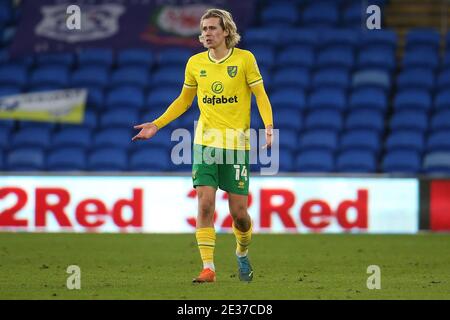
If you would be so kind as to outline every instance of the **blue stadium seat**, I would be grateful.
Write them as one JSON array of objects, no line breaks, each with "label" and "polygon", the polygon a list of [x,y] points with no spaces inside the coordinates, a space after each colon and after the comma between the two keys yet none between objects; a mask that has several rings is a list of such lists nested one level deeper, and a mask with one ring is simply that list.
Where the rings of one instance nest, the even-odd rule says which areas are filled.
[{"label": "blue stadium seat", "polygon": [[358,68],[365,69],[381,69],[386,70],[390,72],[394,70],[396,66],[396,60],[394,51],[387,49],[372,48],[368,47],[370,48],[361,49],[358,55],[357,64]]},{"label": "blue stadium seat", "polygon": [[98,109],[103,109],[104,107],[104,103],[105,97],[103,89],[97,88],[88,88],[88,93],[86,102],[88,107],[92,107]]},{"label": "blue stadium seat", "polygon": [[123,86],[125,87],[118,87],[113,90],[109,91],[106,96],[105,107],[109,109],[118,108],[141,109],[144,107],[144,90],[134,87]]},{"label": "blue stadium seat", "polygon": [[341,12],[343,25],[346,27],[360,27],[366,23],[366,17],[361,13],[365,12],[365,8],[362,7],[362,3],[356,3],[350,2],[348,6]]},{"label": "blue stadium seat", "polygon": [[244,33],[243,39],[245,43],[245,47],[257,45],[275,46],[278,44],[279,38],[281,34],[277,28],[272,28],[267,27],[263,28],[251,28],[247,29]]},{"label": "blue stadium seat", "polygon": [[350,96],[349,101],[349,106],[351,109],[358,110],[368,109],[369,110],[377,110],[384,113],[387,109],[388,105],[386,93],[382,89],[378,88],[363,88],[354,90]]},{"label": "blue stadium seat", "polygon": [[11,128],[5,127],[0,126],[0,150],[3,149],[7,149],[7,148],[9,144],[11,132],[12,131]]},{"label": "blue stadium seat", "polygon": [[423,166],[425,173],[434,175],[438,175],[449,176],[450,174],[450,152],[434,152],[428,154],[424,156]]},{"label": "blue stadium seat", "polygon": [[445,90],[438,92],[435,98],[434,105],[437,110],[441,110],[450,108],[450,90]]},{"label": "blue stadium seat", "polygon": [[354,48],[358,45],[359,39],[359,34],[357,30],[351,29],[330,29],[323,33],[320,40],[319,45],[322,50],[328,47],[337,47]]},{"label": "blue stadium seat", "polygon": [[438,90],[443,89],[450,87],[450,70],[446,69],[444,69],[439,73],[437,77],[436,86]]},{"label": "blue stadium seat", "polygon": [[139,114],[138,110],[130,110],[126,108],[122,108],[118,109],[110,110],[101,115],[100,122],[100,128],[119,128],[121,127],[125,128],[132,129],[134,125],[140,124],[139,121]]},{"label": "blue stadium seat", "polygon": [[302,45],[296,45],[294,46],[290,46],[282,50],[280,50],[278,56],[277,54],[276,63],[277,67],[290,67],[288,68],[297,67],[310,68],[314,66],[315,60],[315,55],[313,47]]},{"label": "blue stadium seat", "polygon": [[340,143],[340,151],[351,151],[353,150],[358,151],[369,151],[375,154],[378,154],[381,148],[380,136],[376,131],[361,129],[356,130],[352,130],[348,131],[341,136]]},{"label": "blue stadium seat", "polygon": [[167,65],[174,66],[178,65],[184,67],[189,59],[192,55],[192,51],[190,49],[182,48],[167,48],[165,49],[161,49],[158,53],[158,62],[160,66],[163,66]]},{"label": "blue stadium seat", "polygon": [[152,51],[148,49],[136,48],[130,48],[128,49],[124,49],[119,51],[117,55],[117,62],[118,66],[122,67],[127,66],[133,66],[140,67],[145,69],[149,69],[153,66],[155,58]]},{"label": "blue stadium seat", "polygon": [[162,67],[156,70],[152,74],[151,79],[151,85],[152,89],[162,86],[178,88],[181,90],[184,80],[184,74],[185,70],[181,67],[173,67],[169,66],[167,67]]},{"label": "blue stadium seat", "polygon": [[7,85],[23,87],[27,84],[28,80],[27,73],[27,68],[23,66],[18,65],[14,65],[8,64],[9,65],[0,66],[0,85]]},{"label": "blue stadium seat", "polygon": [[282,107],[297,109],[303,110],[306,104],[305,97],[304,93],[300,90],[286,89],[280,89],[272,92],[270,96],[270,100],[275,109]]},{"label": "blue stadium seat", "polygon": [[50,145],[50,137],[51,131],[46,128],[23,128],[15,133],[12,137],[11,142],[11,146],[14,146],[14,148],[22,148],[31,147],[48,148]]},{"label": "blue stadium seat", "polygon": [[52,141],[51,145],[53,148],[75,147],[80,148],[87,148],[91,145],[92,141],[91,133],[91,129],[87,127],[64,127],[59,132],[52,134]]},{"label": "blue stadium seat", "polygon": [[54,171],[82,171],[86,170],[87,164],[87,158],[85,150],[83,148],[69,147],[51,150],[47,155],[47,170]]},{"label": "blue stadium seat", "polygon": [[297,24],[299,17],[297,9],[295,4],[287,2],[280,2],[278,3],[274,3],[270,4],[264,8],[261,12],[261,21],[262,25],[269,26],[273,25],[278,26],[284,26],[286,27]]},{"label": "blue stadium seat", "polygon": [[145,148],[139,149],[132,153],[130,157],[130,161],[129,166],[130,170],[135,171],[146,171],[144,172],[153,171],[167,171],[170,167],[171,162],[170,157],[170,150],[162,147],[146,146]]},{"label": "blue stadium seat", "polygon": [[334,88],[346,90],[349,86],[350,82],[349,72],[345,69],[339,68],[332,68],[328,69],[321,69],[314,74],[312,78],[312,87],[316,89],[325,88]]},{"label": "blue stadium seat", "polygon": [[[302,114],[300,110],[294,109],[285,108],[281,108],[276,110],[273,114],[273,120],[277,128],[284,129],[284,128],[297,130],[301,130],[303,123]],[[259,113],[256,109],[252,114],[256,117],[260,117]],[[259,127],[262,128],[263,126]]]},{"label": "blue stadium seat", "polygon": [[[0,65],[5,64],[10,60],[9,50],[8,50],[4,48],[0,49]],[[1,29],[0,27],[0,31],[1,33]]]},{"label": "blue stadium seat", "polygon": [[363,129],[372,130],[378,133],[382,133],[385,127],[383,114],[378,111],[362,110],[355,110],[348,115],[345,122],[345,128],[348,130]]},{"label": "blue stadium seat", "polygon": [[436,51],[438,51],[440,47],[440,34],[437,30],[429,28],[416,28],[409,30],[406,36],[406,50],[426,49],[430,49]]},{"label": "blue stadium seat", "polygon": [[29,148],[18,148],[10,151],[7,155],[5,161],[5,169],[12,171],[41,171],[45,170],[45,157],[44,152],[42,149],[35,147],[31,147]]},{"label": "blue stadium seat", "polygon": [[404,55],[403,60],[403,68],[420,67],[432,69],[436,69],[439,63],[439,57],[438,52],[433,50],[419,49],[412,50],[407,50]]},{"label": "blue stadium seat", "polygon": [[85,67],[89,65],[103,66],[109,68],[113,64],[114,60],[114,55],[112,49],[100,48],[89,48],[82,51],[78,53],[78,66],[82,66]]},{"label": "blue stadium seat", "polygon": [[125,150],[131,147],[131,138],[133,137],[132,125],[128,128],[106,128],[102,130],[95,133],[93,137],[93,141],[91,147],[97,150],[104,148],[109,148],[111,147],[123,149]]},{"label": "blue stadium seat", "polygon": [[431,133],[428,137],[427,144],[426,148],[428,152],[435,151],[450,151],[450,131],[439,131],[437,132]]},{"label": "blue stadium seat", "polygon": [[105,148],[100,150],[94,150],[88,157],[88,161],[87,166],[88,170],[93,171],[125,171],[128,167],[128,163],[127,154],[125,150],[114,148]]},{"label": "blue stadium seat", "polygon": [[261,45],[257,45],[259,46],[254,46],[248,47],[248,51],[249,49],[253,54],[254,55],[258,65],[259,66],[266,68],[270,68],[274,65],[275,61],[275,51],[269,47]]},{"label": "blue stadium seat", "polygon": [[73,53],[42,53],[36,55],[36,62],[37,66],[41,67],[46,66],[51,66],[56,67],[54,66],[63,67],[69,69],[74,65],[75,61],[75,57]]},{"label": "blue stadium seat", "polygon": [[396,32],[393,30],[383,29],[378,30],[368,30],[362,34],[360,39],[362,48],[368,48],[387,49],[391,50],[395,52],[397,47],[398,39]]},{"label": "blue stadium seat", "polygon": [[448,110],[443,110],[436,113],[432,116],[431,121],[431,130],[435,131],[440,130],[449,130],[450,132],[450,109],[446,109]]},{"label": "blue stadium seat", "polygon": [[[293,152],[297,151],[298,145],[298,131],[294,129],[282,128],[279,133],[279,148],[282,150],[289,150]],[[274,147],[276,148],[277,147],[274,143]]]},{"label": "blue stadium seat", "polygon": [[395,112],[390,120],[390,127],[392,131],[399,130],[412,130],[423,133],[428,129],[428,117],[426,111],[408,110],[403,110],[405,111]]},{"label": "blue stadium seat", "polygon": [[345,151],[339,154],[336,159],[336,167],[337,171],[341,172],[350,173],[370,173],[375,172],[377,168],[376,159],[374,153],[367,151],[356,151],[352,150],[350,151]]},{"label": "blue stadium seat", "polygon": [[11,2],[7,3],[9,2],[3,1],[5,2],[0,3],[0,26],[2,25],[6,25],[11,22],[14,18],[14,14],[13,10],[11,6]]},{"label": "blue stadium seat", "polygon": [[337,25],[339,17],[339,12],[336,4],[332,3],[324,3],[319,2],[317,3],[312,3],[306,7],[303,11],[302,21],[305,26],[312,27],[325,27],[323,26],[332,27]]},{"label": "blue stadium seat", "polygon": [[3,171],[4,169],[5,163],[4,165],[5,159],[4,161],[4,156],[3,152],[4,153],[2,149],[0,149],[0,171]]},{"label": "blue stadium seat", "polygon": [[282,149],[279,153],[279,170],[282,172],[289,172],[294,170],[294,156],[292,151],[286,149]]},{"label": "blue stadium seat", "polygon": [[139,67],[124,67],[116,69],[114,72],[113,71],[110,85],[113,87],[118,86],[135,86],[141,88],[146,88],[149,84],[149,74],[145,68]]},{"label": "blue stadium seat", "polygon": [[[450,68],[450,50],[448,50],[443,54],[442,61],[441,65],[442,69],[446,70]],[[447,48],[449,48],[449,44],[447,42]]]},{"label": "blue stadium seat", "polygon": [[398,76],[397,81],[397,89],[400,90],[413,89],[430,91],[434,89],[435,79],[433,71],[427,68],[409,68],[411,69],[406,69],[401,72]]},{"label": "blue stadium seat", "polygon": [[315,110],[310,112],[306,118],[305,123],[305,128],[308,130],[318,130],[322,129],[334,131],[340,131],[343,126],[343,121],[342,116],[340,111],[334,110]]},{"label": "blue stadium seat", "polygon": [[[286,28],[279,32],[276,39],[280,41],[280,43],[287,45],[287,49],[286,47],[285,50],[289,49],[292,46],[301,46],[307,48],[314,49],[318,42],[318,34],[315,29],[295,28]],[[266,35],[267,38],[270,35]],[[264,44],[264,41],[261,42]]]},{"label": "blue stadium seat", "polygon": [[427,111],[431,109],[431,105],[432,101],[431,96],[427,91],[423,90],[412,90],[408,90],[398,91],[394,99],[394,108],[396,111],[403,110],[418,110]]},{"label": "blue stadium seat", "polygon": [[339,67],[351,69],[354,66],[355,62],[353,51],[351,48],[330,47],[320,51],[317,58],[316,65],[317,68],[322,68]]},{"label": "blue stadium seat", "polygon": [[67,67],[55,67],[49,66],[51,67],[41,67],[36,69],[31,73],[30,78],[30,85],[33,87],[43,86],[45,85],[56,86],[62,88],[67,86],[69,82],[69,73]]},{"label": "blue stadium seat", "polygon": [[424,136],[421,132],[409,131],[401,130],[403,131],[396,131],[389,135],[386,141],[385,146],[387,151],[404,150],[412,150],[421,153],[425,146],[425,141]]},{"label": "blue stadium seat", "polygon": [[102,66],[91,66],[83,67],[76,70],[72,73],[70,82],[72,86],[77,87],[99,88],[103,88],[109,83],[110,79],[109,71],[106,67]]},{"label": "blue stadium seat", "polygon": [[97,113],[93,110],[91,109],[87,109],[86,111],[85,109],[84,117],[82,122],[78,124],[68,123],[60,123],[59,125],[61,129],[76,128],[84,128],[95,129],[98,125]]},{"label": "blue stadium seat", "polygon": [[16,120],[10,119],[0,119],[0,128],[6,128],[12,130],[15,128],[16,124]]},{"label": "blue stadium seat", "polygon": [[[255,105],[252,105],[251,120],[250,127],[253,128],[257,130],[258,129],[264,128],[264,125],[260,115],[259,114]],[[275,115],[279,112],[278,111],[275,113],[273,113],[274,123],[276,123],[278,123],[275,117],[278,117]],[[279,118],[281,118],[285,119],[285,117],[283,115]],[[289,111],[287,112],[290,112],[290,110],[294,111],[294,109],[288,109]],[[288,121],[295,122],[295,120],[294,120],[290,120]],[[297,112],[301,114],[301,112],[299,111]],[[277,124],[277,128],[279,125]]]},{"label": "blue stadium seat", "polygon": [[297,67],[293,67],[289,68],[283,68],[276,71],[272,77],[273,78],[272,85],[273,89],[279,89],[288,88],[292,89],[299,88],[302,90],[308,90],[310,83],[310,77],[309,70],[305,68]]},{"label": "blue stadium seat", "polygon": [[12,95],[16,95],[21,93],[21,89],[20,87],[10,86],[4,86],[0,87],[0,97],[3,97]]},{"label": "blue stadium seat", "polygon": [[368,87],[373,88],[375,87],[380,88],[387,92],[391,89],[391,81],[390,77],[389,72],[379,69],[365,69],[354,72],[352,82],[353,88],[366,88]]},{"label": "blue stadium seat", "polygon": [[396,151],[388,152],[384,157],[382,163],[382,170],[387,173],[414,174],[418,174],[421,170],[421,158],[418,152],[410,150],[411,151]]},{"label": "blue stadium seat", "polygon": [[336,151],[338,144],[338,138],[337,133],[327,130],[316,130],[312,131],[308,131],[301,135],[300,140],[300,151],[313,150],[323,150]]},{"label": "blue stadium seat", "polygon": [[19,129],[26,128],[37,128],[38,130],[41,128],[43,128],[45,130],[49,130],[51,131],[55,129],[57,125],[57,123],[55,122],[46,122],[21,120],[17,120],[18,127]]},{"label": "blue stadium seat", "polygon": [[147,108],[153,109],[154,108],[166,108],[178,97],[180,93],[180,89],[178,88],[162,88],[160,89],[151,91],[148,96],[147,99]]},{"label": "blue stadium seat", "polygon": [[301,152],[297,157],[295,161],[295,170],[302,172],[309,172],[307,173],[316,172],[332,172],[334,169],[334,160],[333,153],[329,151],[323,150],[315,150],[309,151]]},{"label": "blue stadium seat", "polygon": [[342,90],[336,89],[318,89],[320,90],[315,90],[310,94],[308,108],[312,110],[323,109],[330,109],[341,110],[341,111],[345,109],[347,105],[346,93]]}]

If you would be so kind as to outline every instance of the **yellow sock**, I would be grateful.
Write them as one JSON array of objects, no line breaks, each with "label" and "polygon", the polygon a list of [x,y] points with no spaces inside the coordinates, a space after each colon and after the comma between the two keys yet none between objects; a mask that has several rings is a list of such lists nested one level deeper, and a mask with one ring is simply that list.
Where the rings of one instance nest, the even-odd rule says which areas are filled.
[{"label": "yellow sock", "polygon": [[236,249],[236,254],[240,256],[244,256],[247,254],[248,246],[249,246],[251,242],[252,230],[252,224],[251,222],[250,227],[247,231],[243,232],[237,229],[233,222],[232,228],[233,226],[233,231],[235,235],[236,239],[237,246]]},{"label": "yellow sock", "polygon": [[196,237],[200,253],[204,268],[209,268],[215,271],[214,262],[214,257],[213,259],[214,253],[215,243],[216,237],[215,230],[212,226],[207,228],[198,228],[196,231]]}]

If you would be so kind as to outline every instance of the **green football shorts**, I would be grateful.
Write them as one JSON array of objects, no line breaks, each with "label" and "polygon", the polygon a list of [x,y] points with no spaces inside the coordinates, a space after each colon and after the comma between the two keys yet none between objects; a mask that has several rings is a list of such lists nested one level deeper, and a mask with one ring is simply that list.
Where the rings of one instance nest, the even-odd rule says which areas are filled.
[{"label": "green football shorts", "polygon": [[193,149],[193,159],[192,176],[194,188],[198,186],[209,186],[223,190],[227,192],[244,195],[248,195],[249,183],[249,150],[234,150],[217,148],[194,144]]}]

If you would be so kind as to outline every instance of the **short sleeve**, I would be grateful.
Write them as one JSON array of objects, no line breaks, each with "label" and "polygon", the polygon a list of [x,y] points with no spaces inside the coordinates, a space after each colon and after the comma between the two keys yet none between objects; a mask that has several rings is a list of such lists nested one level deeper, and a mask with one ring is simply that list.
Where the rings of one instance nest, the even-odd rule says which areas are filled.
[{"label": "short sleeve", "polygon": [[263,80],[258,67],[256,60],[254,56],[250,51],[246,58],[246,62],[245,67],[246,65],[246,69],[245,71],[247,84],[250,86],[254,86],[255,85],[263,82]]},{"label": "short sleeve", "polygon": [[193,88],[197,87],[197,82],[194,76],[192,68],[192,61],[193,60],[189,59],[186,65],[185,71],[185,75],[184,86],[188,87],[189,88]]}]

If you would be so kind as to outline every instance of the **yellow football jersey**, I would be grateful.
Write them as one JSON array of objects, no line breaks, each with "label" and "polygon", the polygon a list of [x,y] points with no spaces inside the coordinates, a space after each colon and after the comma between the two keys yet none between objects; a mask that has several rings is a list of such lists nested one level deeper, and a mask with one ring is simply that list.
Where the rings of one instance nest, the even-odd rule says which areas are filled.
[{"label": "yellow football jersey", "polygon": [[252,93],[250,87],[263,81],[254,56],[250,51],[236,48],[232,48],[224,58],[220,60],[213,59],[208,51],[194,55],[187,61],[184,86],[197,88],[197,98],[200,111],[200,115],[195,134],[194,143],[207,146],[239,150],[250,150],[250,135],[248,130],[250,126],[251,98]]}]

